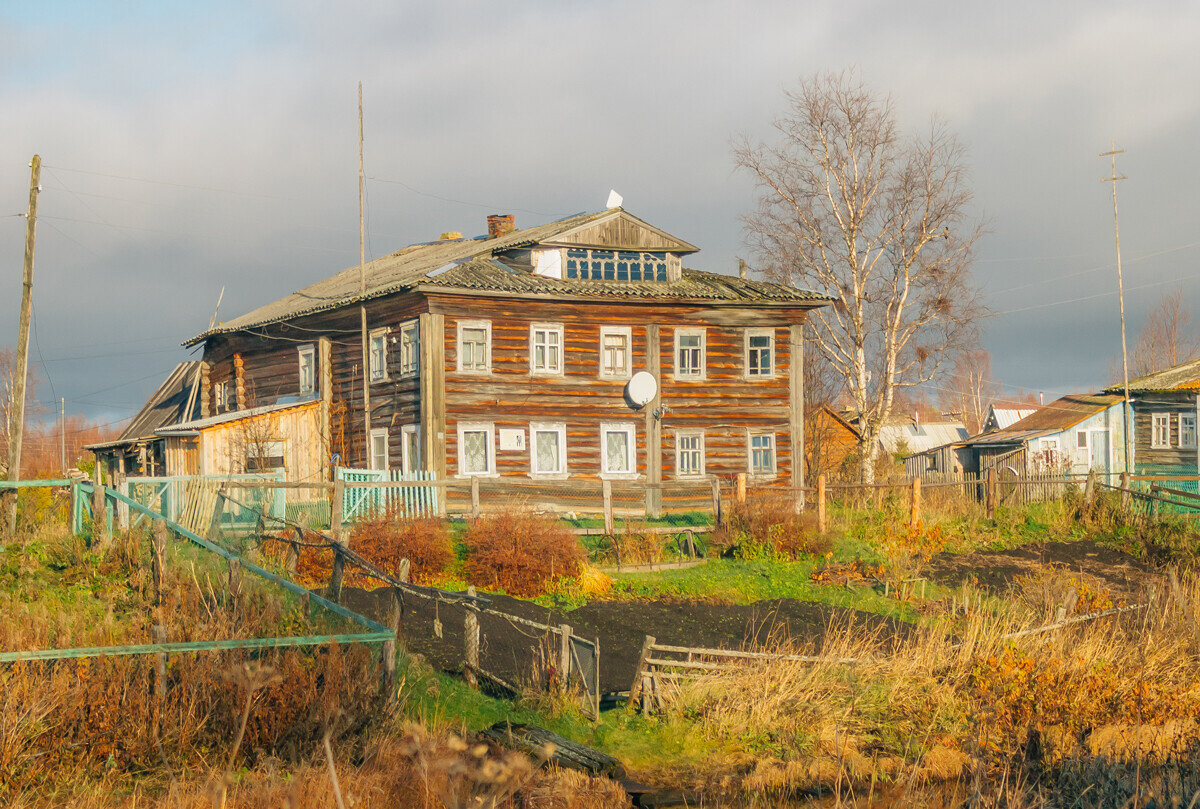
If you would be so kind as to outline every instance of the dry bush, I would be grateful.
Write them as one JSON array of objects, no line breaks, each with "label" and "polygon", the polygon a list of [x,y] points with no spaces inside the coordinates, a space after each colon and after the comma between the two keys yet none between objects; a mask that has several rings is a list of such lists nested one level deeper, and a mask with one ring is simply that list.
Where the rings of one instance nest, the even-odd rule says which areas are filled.
[{"label": "dry bush", "polygon": [[613,536],[612,540],[616,556],[622,565],[656,564],[663,561],[664,553],[664,546],[662,540],[653,534],[641,531],[626,523],[625,530]]},{"label": "dry bush", "polygon": [[527,511],[508,511],[479,518],[468,527],[462,539],[467,549],[466,576],[471,583],[493,589],[501,589],[512,595],[527,597],[539,595],[560,578],[577,578],[586,554],[574,535],[552,517]]},{"label": "dry bush", "polygon": [[821,534],[817,529],[816,515],[811,512],[796,513],[793,501],[785,494],[769,492],[757,492],[748,496],[744,502],[734,502],[726,513],[724,521],[712,535],[713,545],[730,549],[747,558],[773,554],[796,558],[802,555],[822,555],[830,550],[832,542],[829,536]]},{"label": "dry bush", "polygon": [[411,565],[410,572],[414,583],[427,583],[443,573],[455,556],[450,530],[445,520],[434,517],[407,517],[402,510],[391,510],[357,522],[350,538],[350,547],[370,561],[393,575],[397,573],[402,559],[408,559]]}]

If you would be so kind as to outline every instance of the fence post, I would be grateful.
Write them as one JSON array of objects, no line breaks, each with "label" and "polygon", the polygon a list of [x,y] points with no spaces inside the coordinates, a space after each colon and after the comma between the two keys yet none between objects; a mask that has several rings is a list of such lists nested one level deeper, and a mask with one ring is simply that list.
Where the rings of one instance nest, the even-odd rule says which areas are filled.
[{"label": "fence post", "polygon": [[470,484],[471,508],[471,517],[477,519],[480,515],[481,508],[480,503],[479,477],[472,477]]},{"label": "fence post", "polygon": [[606,479],[602,481],[603,512],[604,516],[604,529],[606,534],[611,536],[614,532],[613,504],[612,503],[612,485],[611,481]]},{"label": "fence post", "polygon": [[986,476],[985,502],[986,514],[987,519],[994,519],[997,493],[996,474],[995,466],[987,469]]},{"label": "fence post", "polygon": [[1084,496],[1085,504],[1090,505],[1092,504],[1095,493],[1096,473],[1094,469],[1089,469],[1085,484]]},{"label": "fence post", "polygon": [[[157,715],[152,728],[153,735],[156,741],[161,737],[161,727],[166,701],[167,673],[167,661],[168,657],[165,652],[161,652],[156,655],[156,663],[153,687],[153,695],[157,706]],[[160,645],[166,643],[166,633],[163,625],[157,624],[152,627],[152,632],[155,643]]]},{"label": "fence post", "polygon": [[241,588],[241,579],[240,560],[236,557],[227,559],[228,565],[227,596],[227,608],[231,610],[236,607],[237,601]]},{"label": "fence post", "polygon": [[340,478],[334,481],[331,506],[331,534],[340,543],[344,517],[345,481]]},{"label": "fence post", "polygon": [[298,526],[293,529],[297,539],[289,543],[289,549],[285,561],[285,570],[289,578],[295,578],[301,547],[298,542],[303,540],[303,528]]},{"label": "fence post", "polygon": [[643,678],[646,672],[647,663],[652,649],[656,642],[655,636],[646,635],[631,687],[627,707],[633,708],[637,703],[643,688]]},{"label": "fence post", "polygon": [[398,589],[390,586],[387,590],[388,605],[386,622],[385,626],[394,633],[394,637],[383,642],[382,651],[384,671],[383,686],[385,694],[390,698],[395,681],[396,663],[396,641],[398,637],[400,624],[400,594]]},{"label": "fence post", "polygon": [[411,564],[409,558],[402,558],[400,561],[398,566],[397,577],[401,582],[409,583],[410,577]]},{"label": "fence post", "polygon": [[820,474],[817,480],[817,518],[818,532],[823,534],[826,530],[826,479],[824,474]]},{"label": "fence post", "polygon": [[720,526],[722,517],[722,507],[720,481],[719,477],[714,475],[711,479],[712,487],[712,494],[714,521],[714,526]]},{"label": "fence post", "polygon": [[72,535],[77,536],[82,533],[82,504],[80,494],[80,487],[78,482],[72,482],[70,489],[71,505],[71,517]]},{"label": "fence post", "polygon": [[167,530],[165,522],[160,520],[154,520],[152,527],[152,575],[154,594],[154,603],[157,607],[161,603],[164,575],[165,553],[167,537]]},{"label": "fence post", "polygon": [[746,501],[747,483],[747,473],[738,473],[736,487],[736,498],[738,503],[743,503]]},{"label": "fence post", "polygon": [[913,476],[911,483],[911,496],[910,525],[915,527],[920,521],[921,500],[920,483],[920,478]]},{"label": "fence post", "polygon": [[1120,476],[1120,486],[1122,493],[1122,513],[1127,516],[1130,510],[1130,498],[1129,489],[1130,477],[1128,471],[1123,471]]},{"label": "fence post", "polygon": [[[478,688],[478,681],[476,673],[479,667],[479,631],[478,608],[473,600],[466,607],[464,625],[465,662],[464,669],[464,679],[471,688]],[[476,590],[474,586],[469,586],[467,592],[469,596],[476,596]]]},{"label": "fence post", "polygon": [[[346,486],[345,481],[339,477],[334,483],[331,507],[331,534],[338,546],[347,546],[344,536],[344,523],[345,517],[344,510]],[[340,595],[342,586],[345,562],[339,548],[335,547],[330,579],[327,591],[327,597],[336,603],[340,602]]]},{"label": "fence post", "polygon": [[572,633],[572,627],[564,623],[559,626],[560,642],[558,661],[558,689],[564,693],[567,689],[571,666],[571,651],[570,640]]},{"label": "fence post", "polygon": [[92,543],[95,548],[102,548],[106,546],[110,538],[107,528],[107,501],[104,484],[100,483],[99,464],[97,470],[92,495]]},{"label": "fence post", "polygon": [[341,543],[338,543],[338,547],[333,547],[334,555],[330,578],[327,590],[327,598],[336,603],[340,603],[340,596],[343,582],[345,561],[340,548]]}]

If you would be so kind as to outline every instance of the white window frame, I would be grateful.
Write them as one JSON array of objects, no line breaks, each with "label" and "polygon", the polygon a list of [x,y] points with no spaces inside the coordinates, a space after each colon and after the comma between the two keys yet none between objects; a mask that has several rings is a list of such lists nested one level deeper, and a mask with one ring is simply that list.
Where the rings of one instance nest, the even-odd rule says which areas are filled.
[{"label": "white window frame", "polygon": [[[1152,449],[1166,449],[1170,448],[1170,413],[1151,413],[1151,443],[1150,445]],[[1159,431],[1160,425],[1164,428],[1165,440],[1161,441],[1159,439],[1160,435]]]},{"label": "white window frame", "polygon": [[[603,379],[609,379],[628,380],[632,377],[633,355],[632,326],[602,326],[600,332],[598,366],[599,377]],[[622,372],[614,373],[608,373],[605,369],[605,338],[612,335],[621,335],[626,339],[625,367]]]},{"label": "white window frame", "polygon": [[[529,430],[530,476],[542,479],[564,479],[568,478],[567,463],[566,424],[560,422],[554,423],[530,422]],[[537,433],[555,433],[558,437],[558,470],[542,470],[537,468]]]},{"label": "white window frame", "polygon": [[[369,376],[370,384],[386,382],[388,378],[388,330],[385,326],[370,331],[368,342]],[[380,350],[377,356],[375,349],[377,340]],[[380,367],[376,367],[377,357],[380,362]]]},{"label": "white window frame", "polygon": [[[1179,427],[1178,428],[1178,445],[1180,449],[1195,449],[1197,446],[1197,418],[1195,413],[1180,413],[1178,416]],[[1190,424],[1190,440],[1185,444],[1185,434],[1184,423],[1186,419]]]},{"label": "white window frame", "polygon": [[[747,431],[747,470],[749,475],[756,479],[772,478],[778,474],[778,439],[776,433],[768,431]],[[771,442],[771,471],[756,471],[754,467],[754,438],[769,437]]]},{"label": "white window frame", "polygon": [[[775,377],[777,364],[775,330],[774,328],[749,328],[744,330],[743,345],[743,377],[747,379],[756,380],[771,379]],[[769,338],[770,366],[768,372],[751,373],[749,357],[751,352],[751,338],[765,336]]]},{"label": "white window frame", "polygon": [[[560,323],[552,323],[539,322],[530,324],[529,339],[529,362],[530,374],[536,376],[562,376],[564,372],[564,360],[565,338],[564,325]],[[553,366],[548,363],[542,368],[538,368],[535,362],[538,332],[549,334],[556,334],[558,339],[557,348],[557,362]],[[547,342],[546,349],[550,347]]]},{"label": "white window frame", "polygon": [[[415,376],[419,373],[420,359],[420,340],[419,323],[416,319],[401,324],[399,328],[400,362],[399,372],[401,377]],[[406,353],[409,346],[411,346],[411,357]]]},{"label": "white window frame", "polygon": [[[389,435],[388,428],[382,427],[380,428],[374,428],[370,430],[370,441],[369,454],[370,468],[378,470],[388,470],[390,462]],[[376,447],[376,442],[378,438],[383,438],[382,466],[376,465],[377,458]]]},{"label": "white window frame", "polygon": [[[673,378],[683,380],[702,381],[706,379],[707,363],[707,349],[706,328],[676,328],[674,332],[674,349]],[[684,372],[681,368],[680,358],[681,354],[680,338],[686,336],[700,336],[699,353],[699,368],[693,372]]]},{"label": "white window frame", "polygon": [[[311,344],[298,346],[299,396],[306,396],[316,394],[316,353],[315,346]],[[306,386],[305,375],[306,360],[310,371]]]},{"label": "white window frame", "polygon": [[[403,473],[412,473],[418,471],[422,468],[421,451],[422,451],[420,425],[419,423],[402,425],[401,457],[402,469]],[[415,445],[416,456],[415,460],[409,450],[409,435],[415,435]]]},{"label": "white window frame", "polygon": [[[637,467],[636,424],[631,422],[600,422],[600,444],[599,475],[601,479],[634,479],[638,478]],[[624,472],[613,472],[607,471],[607,435],[612,432],[625,432],[628,437],[627,445],[628,449],[627,465],[630,471]]]},{"label": "white window frame", "polygon": [[[706,462],[705,435],[703,431],[697,430],[681,430],[676,432],[675,439],[675,474],[677,478],[684,479],[702,478],[706,475],[705,466]],[[682,456],[681,445],[682,439],[698,438],[699,464],[698,471],[682,472],[680,460]]]},{"label": "white window frame", "polygon": [[[458,471],[456,477],[460,478],[481,477],[497,477],[496,467],[497,435],[494,423],[490,422],[458,422],[457,427],[457,436],[458,440],[456,461]],[[486,450],[486,470],[470,472],[463,470],[465,437],[467,432],[485,432],[488,436],[485,446]]]},{"label": "white window frame", "polygon": [[[456,365],[458,373],[477,375],[490,375],[492,371],[492,325],[490,320],[459,320],[457,324],[457,353]],[[465,369],[463,365],[463,332],[468,329],[483,329],[486,334],[484,352],[485,350],[485,368]]]}]

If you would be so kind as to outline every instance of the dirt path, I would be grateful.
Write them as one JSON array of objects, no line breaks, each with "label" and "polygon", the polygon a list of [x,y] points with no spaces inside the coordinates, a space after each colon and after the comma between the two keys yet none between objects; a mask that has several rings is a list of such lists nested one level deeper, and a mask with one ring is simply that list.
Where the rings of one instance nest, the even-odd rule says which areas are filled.
[{"label": "dirt path", "polygon": [[[905,625],[885,617],[812,602],[783,599],[764,601],[749,605],[731,605],[700,601],[664,601],[630,600],[593,602],[567,613],[501,595],[488,595],[493,609],[551,625],[570,623],[576,636],[599,639],[601,654],[601,686],[604,693],[629,689],[646,634],[665,644],[738,649],[775,638],[788,638],[801,645],[820,641],[831,621],[840,624],[850,620],[865,632],[881,630],[881,635],[890,638]],[[463,658],[462,632],[465,615],[461,606],[435,605],[427,600],[410,596],[406,600],[403,633],[408,650],[423,655],[433,666],[446,671],[459,671]],[[481,617],[481,666],[514,683],[531,679],[539,634],[529,627],[486,614]],[[377,592],[349,589],[344,592],[344,604],[371,617],[380,617],[383,597]],[[434,635],[434,619],[442,623],[442,639]]]}]

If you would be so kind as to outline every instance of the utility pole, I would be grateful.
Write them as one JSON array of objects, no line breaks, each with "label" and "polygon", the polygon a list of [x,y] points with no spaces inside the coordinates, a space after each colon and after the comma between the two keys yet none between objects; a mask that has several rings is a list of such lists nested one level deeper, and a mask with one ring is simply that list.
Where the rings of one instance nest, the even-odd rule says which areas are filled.
[{"label": "utility pole", "polygon": [[[13,398],[9,429],[9,481],[20,480],[20,473],[29,349],[34,255],[38,198],[40,190],[40,177],[41,161],[40,156],[34,155],[30,163],[31,172],[23,273],[23,281],[17,349],[17,365],[13,382]],[[16,532],[17,501],[15,494],[10,496],[8,519],[8,528],[11,535]]]},{"label": "utility pole", "polygon": [[67,472],[66,455],[66,442],[65,438],[66,434],[65,397],[60,397],[60,406],[61,417],[60,426],[60,465],[62,472],[65,478]]},{"label": "utility pole", "polygon": [[360,230],[360,310],[362,353],[362,368],[364,424],[364,467],[369,466],[371,459],[371,428],[369,344],[367,317],[365,302],[366,283],[365,268],[365,195],[363,149],[363,116],[362,85],[361,80],[358,84],[358,174],[359,196]]},{"label": "utility pole", "polygon": [[1117,182],[1127,178],[1123,175],[1117,175],[1116,155],[1124,153],[1124,149],[1116,150],[1115,141],[1110,141],[1110,151],[1100,154],[1101,157],[1110,156],[1112,171],[1110,178],[1101,178],[1101,182],[1112,182],[1112,189],[1114,220],[1114,228],[1121,334],[1124,402],[1123,426],[1124,450],[1124,470],[1127,474],[1131,472],[1131,424],[1132,414],[1129,382],[1123,284],[1119,231],[1118,203],[1117,198]]}]

